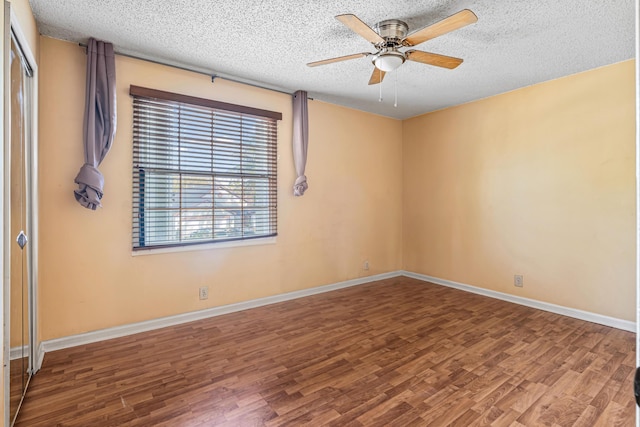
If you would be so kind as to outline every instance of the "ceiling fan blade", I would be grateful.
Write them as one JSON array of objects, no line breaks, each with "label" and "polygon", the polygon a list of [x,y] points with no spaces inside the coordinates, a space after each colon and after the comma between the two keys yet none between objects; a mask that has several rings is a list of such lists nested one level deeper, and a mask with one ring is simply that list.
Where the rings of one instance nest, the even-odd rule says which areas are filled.
[{"label": "ceiling fan blade", "polygon": [[463,61],[463,59],[448,56],[427,52],[414,50],[406,51],[406,56],[408,60],[450,69],[453,69],[460,65]]},{"label": "ceiling fan blade", "polygon": [[369,53],[359,53],[355,54],[349,55],[327,59],[313,62],[307,64],[307,66],[312,67],[343,61],[354,59],[370,55]]},{"label": "ceiling fan blade", "polygon": [[374,67],[374,69],[368,84],[371,85],[377,84],[381,83],[386,73],[376,67]]},{"label": "ceiling fan blade", "polygon": [[410,46],[414,46],[447,33],[463,27],[470,24],[477,22],[478,18],[471,10],[465,9],[438,22],[415,32],[406,37],[403,41],[403,43]]},{"label": "ceiling fan blade", "polygon": [[385,40],[371,28],[356,16],[352,14],[342,14],[335,17],[346,26],[356,33],[370,42],[374,44],[383,43]]}]

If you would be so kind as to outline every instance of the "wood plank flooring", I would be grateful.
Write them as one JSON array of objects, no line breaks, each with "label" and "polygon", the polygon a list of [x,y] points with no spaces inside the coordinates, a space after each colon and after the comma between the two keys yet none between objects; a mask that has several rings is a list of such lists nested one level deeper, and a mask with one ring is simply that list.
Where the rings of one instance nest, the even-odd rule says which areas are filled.
[{"label": "wood plank flooring", "polygon": [[34,376],[18,419],[17,426],[321,426],[633,426],[635,412],[632,383],[635,364],[635,334],[407,278],[400,277],[113,340],[47,353],[42,370]]}]

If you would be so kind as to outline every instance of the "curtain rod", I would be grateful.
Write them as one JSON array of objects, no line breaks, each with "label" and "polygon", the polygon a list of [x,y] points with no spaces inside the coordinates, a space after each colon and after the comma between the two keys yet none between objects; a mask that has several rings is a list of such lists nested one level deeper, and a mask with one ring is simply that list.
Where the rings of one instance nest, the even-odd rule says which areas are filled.
[{"label": "curtain rod", "polygon": [[[220,75],[214,74],[197,69],[169,63],[163,62],[156,60],[114,51],[114,54],[121,56],[153,63],[200,74],[206,75],[211,77],[211,82],[214,83],[215,79],[221,79],[232,82],[272,91],[293,96],[293,93],[260,85],[256,83],[253,83]],[[87,48],[87,44],[82,43],[78,43],[80,47]],[[310,101],[314,98],[308,97]]]}]

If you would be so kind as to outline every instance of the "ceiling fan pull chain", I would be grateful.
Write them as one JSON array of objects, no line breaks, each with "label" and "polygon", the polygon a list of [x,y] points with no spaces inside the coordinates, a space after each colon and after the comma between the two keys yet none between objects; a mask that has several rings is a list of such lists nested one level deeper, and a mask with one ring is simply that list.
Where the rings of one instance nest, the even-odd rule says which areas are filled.
[{"label": "ceiling fan pull chain", "polygon": [[394,73],[394,88],[395,96],[394,107],[396,107],[397,109],[398,101],[397,103],[398,97],[398,90],[397,85],[398,75],[398,71],[397,69]]},{"label": "ceiling fan pull chain", "polygon": [[382,92],[382,81],[381,81],[378,86],[379,86],[379,102],[382,102],[383,101]]}]

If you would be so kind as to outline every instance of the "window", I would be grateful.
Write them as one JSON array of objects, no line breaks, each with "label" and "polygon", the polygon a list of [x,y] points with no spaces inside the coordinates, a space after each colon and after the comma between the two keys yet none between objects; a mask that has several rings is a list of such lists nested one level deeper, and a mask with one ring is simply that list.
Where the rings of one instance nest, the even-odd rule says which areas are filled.
[{"label": "window", "polygon": [[129,93],[133,96],[134,117],[133,136],[133,250],[166,247],[275,236],[277,232],[277,120],[282,119],[279,113],[132,86]]}]

